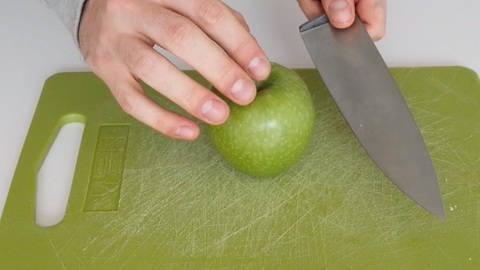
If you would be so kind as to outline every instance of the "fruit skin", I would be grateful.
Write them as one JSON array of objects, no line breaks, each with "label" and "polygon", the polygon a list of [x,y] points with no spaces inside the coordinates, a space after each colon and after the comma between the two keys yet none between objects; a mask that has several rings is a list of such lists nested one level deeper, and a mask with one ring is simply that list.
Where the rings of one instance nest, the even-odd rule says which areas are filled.
[{"label": "fruit skin", "polygon": [[309,90],[302,78],[295,72],[276,63],[272,63],[271,75],[265,81],[257,83],[257,95],[254,101],[246,106],[240,106],[223,97],[230,107],[230,116],[226,123],[218,126],[207,126],[208,136],[218,151],[233,167],[242,172],[255,177],[273,177],[281,174],[296,164],[309,145],[312,136],[315,120],[314,105]]}]

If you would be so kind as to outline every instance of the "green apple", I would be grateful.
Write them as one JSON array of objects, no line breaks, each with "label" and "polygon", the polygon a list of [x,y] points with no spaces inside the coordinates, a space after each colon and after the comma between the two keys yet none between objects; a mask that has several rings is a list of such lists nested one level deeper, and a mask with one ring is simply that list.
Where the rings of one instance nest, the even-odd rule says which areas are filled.
[{"label": "green apple", "polygon": [[208,126],[207,131],[209,137],[218,151],[233,167],[242,172],[255,177],[273,177],[281,174],[296,164],[309,145],[312,136],[315,119],[314,105],[309,91],[303,79],[295,72],[276,63],[272,63],[271,75],[264,81],[257,83],[257,95],[253,102],[246,106],[237,105],[223,97],[230,106],[230,116],[226,123],[216,126]]}]

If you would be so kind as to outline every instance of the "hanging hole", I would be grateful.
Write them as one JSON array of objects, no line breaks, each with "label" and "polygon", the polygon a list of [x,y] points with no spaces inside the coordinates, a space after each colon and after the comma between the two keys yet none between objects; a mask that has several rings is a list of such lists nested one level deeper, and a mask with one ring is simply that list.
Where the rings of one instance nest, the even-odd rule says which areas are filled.
[{"label": "hanging hole", "polygon": [[60,130],[41,167],[37,174],[36,198],[35,211],[35,223],[41,226],[52,226],[57,224],[62,221],[65,215],[71,188],[81,141],[83,134],[84,124],[75,122],[65,124]]}]

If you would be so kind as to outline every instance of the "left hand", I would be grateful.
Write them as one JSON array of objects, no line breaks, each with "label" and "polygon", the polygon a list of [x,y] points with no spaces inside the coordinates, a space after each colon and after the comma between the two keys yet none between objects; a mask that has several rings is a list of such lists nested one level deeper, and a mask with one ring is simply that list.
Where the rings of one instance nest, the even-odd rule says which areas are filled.
[{"label": "left hand", "polygon": [[376,41],[380,40],[385,35],[386,23],[386,0],[298,0],[300,7],[309,20],[326,13],[332,25],[337,28],[346,28],[353,24],[355,17],[355,13],[357,13],[360,19],[364,24],[367,31],[373,40]]}]

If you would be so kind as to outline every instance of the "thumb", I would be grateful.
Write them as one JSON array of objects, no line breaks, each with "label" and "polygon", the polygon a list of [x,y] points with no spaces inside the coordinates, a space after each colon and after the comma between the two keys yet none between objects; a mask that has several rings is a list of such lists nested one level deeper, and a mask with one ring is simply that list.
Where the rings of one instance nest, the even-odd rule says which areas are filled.
[{"label": "thumb", "polygon": [[353,24],[355,17],[355,7],[354,0],[321,0],[322,4],[332,25],[337,28],[346,28]]}]

